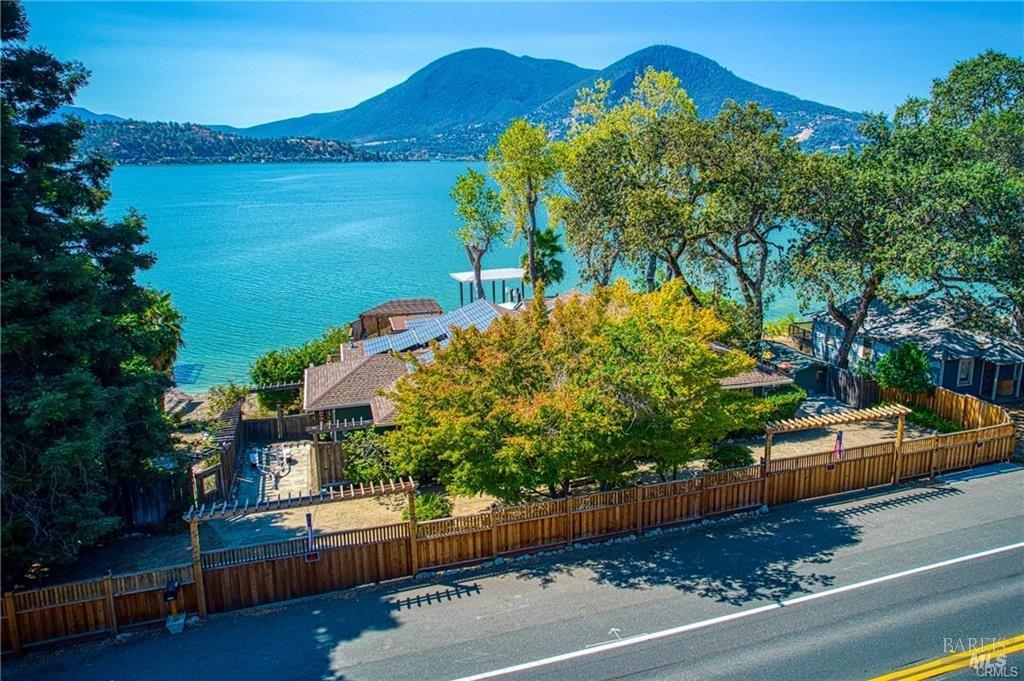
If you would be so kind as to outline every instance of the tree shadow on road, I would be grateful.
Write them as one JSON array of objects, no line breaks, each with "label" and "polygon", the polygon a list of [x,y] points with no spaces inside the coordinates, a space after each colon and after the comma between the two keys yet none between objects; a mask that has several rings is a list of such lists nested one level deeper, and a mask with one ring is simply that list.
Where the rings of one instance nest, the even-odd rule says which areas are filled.
[{"label": "tree shadow on road", "polygon": [[646,589],[665,586],[733,605],[782,600],[834,585],[834,577],[826,568],[838,550],[860,543],[861,529],[853,522],[856,517],[886,509],[941,499],[961,491],[949,488],[919,488],[895,497],[878,498],[868,495],[836,507],[835,500],[789,507],[762,517],[733,524],[726,523],[696,527],[686,532],[664,534],[658,539],[591,549],[585,553],[574,552],[519,571],[518,579],[536,581],[542,589],[550,585],[561,575],[571,575],[582,570],[593,572],[593,581],[625,589]]}]

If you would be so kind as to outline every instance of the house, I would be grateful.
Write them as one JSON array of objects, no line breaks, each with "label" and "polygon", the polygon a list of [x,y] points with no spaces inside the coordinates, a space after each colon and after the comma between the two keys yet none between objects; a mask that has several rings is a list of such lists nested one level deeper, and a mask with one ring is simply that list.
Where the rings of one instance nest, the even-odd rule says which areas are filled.
[{"label": "house", "polygon": [[404,331],[408,321],[442,315],[442,309],[436,300],[428,298],[398,299],[387,301],[362,312],[350,325],[352,332],[353,339],[357,340]]},{"label": "house", "polygon": [[809,393],[823,393],[827,388],[827,369],[828,365],[825,361],[781,343],[768,340],[763,340],[758,344],[757,353],[762,365],[773,371],[791,378],[794,383]]},{"label": "house", "polygon": [[[720,379],[720,384],[727,390],[744,390],[758,396],[762,396],[779,388],[793,384],[793,379],[767,365],[759,361],[756,366],[748,371]],[[734,349],[720,343],[711,342],[708,347],[720,354],[727,352]]]},{"label": "house", "polygon": [[[894,348],[905,343],[913,343],[930,355],[934,384],[953,391],[977,396],[990,401],[1003,401],[1020,398],[1024,357],[1024,338],[1007,333],[995,334],[971,329],[964,323],[968,315],[952,301],[944,298],[918,300],[902,306],[894,306],[877,300],[872,303],[861,330],[855,337],[850,353],[850,367],[862,362],[875,362]],[[843,330],[827,311],[812,315],[811,344],[813,356],[834,365],[838,362],[838,349],[843,339]],[[843,306],[852,311],[855,303],[851,302]]]}]

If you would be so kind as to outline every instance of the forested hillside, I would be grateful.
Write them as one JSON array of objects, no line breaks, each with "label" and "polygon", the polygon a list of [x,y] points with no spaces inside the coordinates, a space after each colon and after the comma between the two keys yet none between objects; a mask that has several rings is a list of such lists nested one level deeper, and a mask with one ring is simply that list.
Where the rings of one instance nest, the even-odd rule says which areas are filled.
[{"label": "forested hillside", "polygon": [[216,131],[206,127],[189,123],[127,121],[93,121],[86,123],[84,136],[80,148],[83,152],[103,155],[121,164],[320,162],[341,162],[381,160],[381,156],[373,152],[352,149],[350,145],[336,141],[301,137],[275,138],[252,138]]}]

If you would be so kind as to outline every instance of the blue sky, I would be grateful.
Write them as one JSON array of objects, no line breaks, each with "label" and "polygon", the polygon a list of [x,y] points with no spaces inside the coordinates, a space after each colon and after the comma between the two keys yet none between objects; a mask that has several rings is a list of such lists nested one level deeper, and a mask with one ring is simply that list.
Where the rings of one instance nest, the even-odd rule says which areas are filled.
[{"label": "blue sky", "polygon": [[32,42],[48,46],[58,57],[81,59],[94,75],[76,103],[95,111],[152,120],[170,120],[249,125],[307,113],[346,108],[400,82],[433,59],[463,48],[488,46],[537,57],[562,59],[597,69],[650,44],[667,43],[705,54],[747,80],[850,110],[891,110],[908,95],[926,95],[932,78],[943,74],[955,63],[989,47],[1020,56],[1024,50],[1024,3],[723,3],[477,4],[240,3],[27,2]]}]

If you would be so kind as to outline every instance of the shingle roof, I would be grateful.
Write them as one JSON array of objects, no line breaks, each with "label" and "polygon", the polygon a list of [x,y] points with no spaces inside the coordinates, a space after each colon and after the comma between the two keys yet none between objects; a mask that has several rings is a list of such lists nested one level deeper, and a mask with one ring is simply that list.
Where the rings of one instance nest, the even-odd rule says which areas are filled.
[{"label": "shingle roof", "polygon": [[[869,339],[892,343],[913,342],[934,357],[944,359],[979,357],[996,364],[1012,364],[1024,361],[1024,338],[1003,336],[962,328],[966,313],[953,302],[943,298],[921,299],[902,306],[894,306],[879,300],[873,301],[862,326],[861,335]],[[812,319],[831,324],[836,322],[826,310],[811,315]],[[843,305],[844,311],[852,311],[854,300]]]},{"label": "shingle roof", "polygon": [[370,406],[374,414],[374,421],[378,422],[378,409],[382,415],[394,411],[389,402],[379,397],[377,392],[390,386],[407,372],[406,363],[390,355],[363,355],[360,347],[357,343],[354,347],[343,347],[343,360],[306,368],[305,373],[303,403],[304,410],[313,411],[356,406]]},{"label": "shingle roof", "polygon": [[442,309],[435,299],[427,298],[419,298],[417,299],[400,299],[390,300],[362,312],[359,316],[386,316],[428,314],[442,314]]}]

